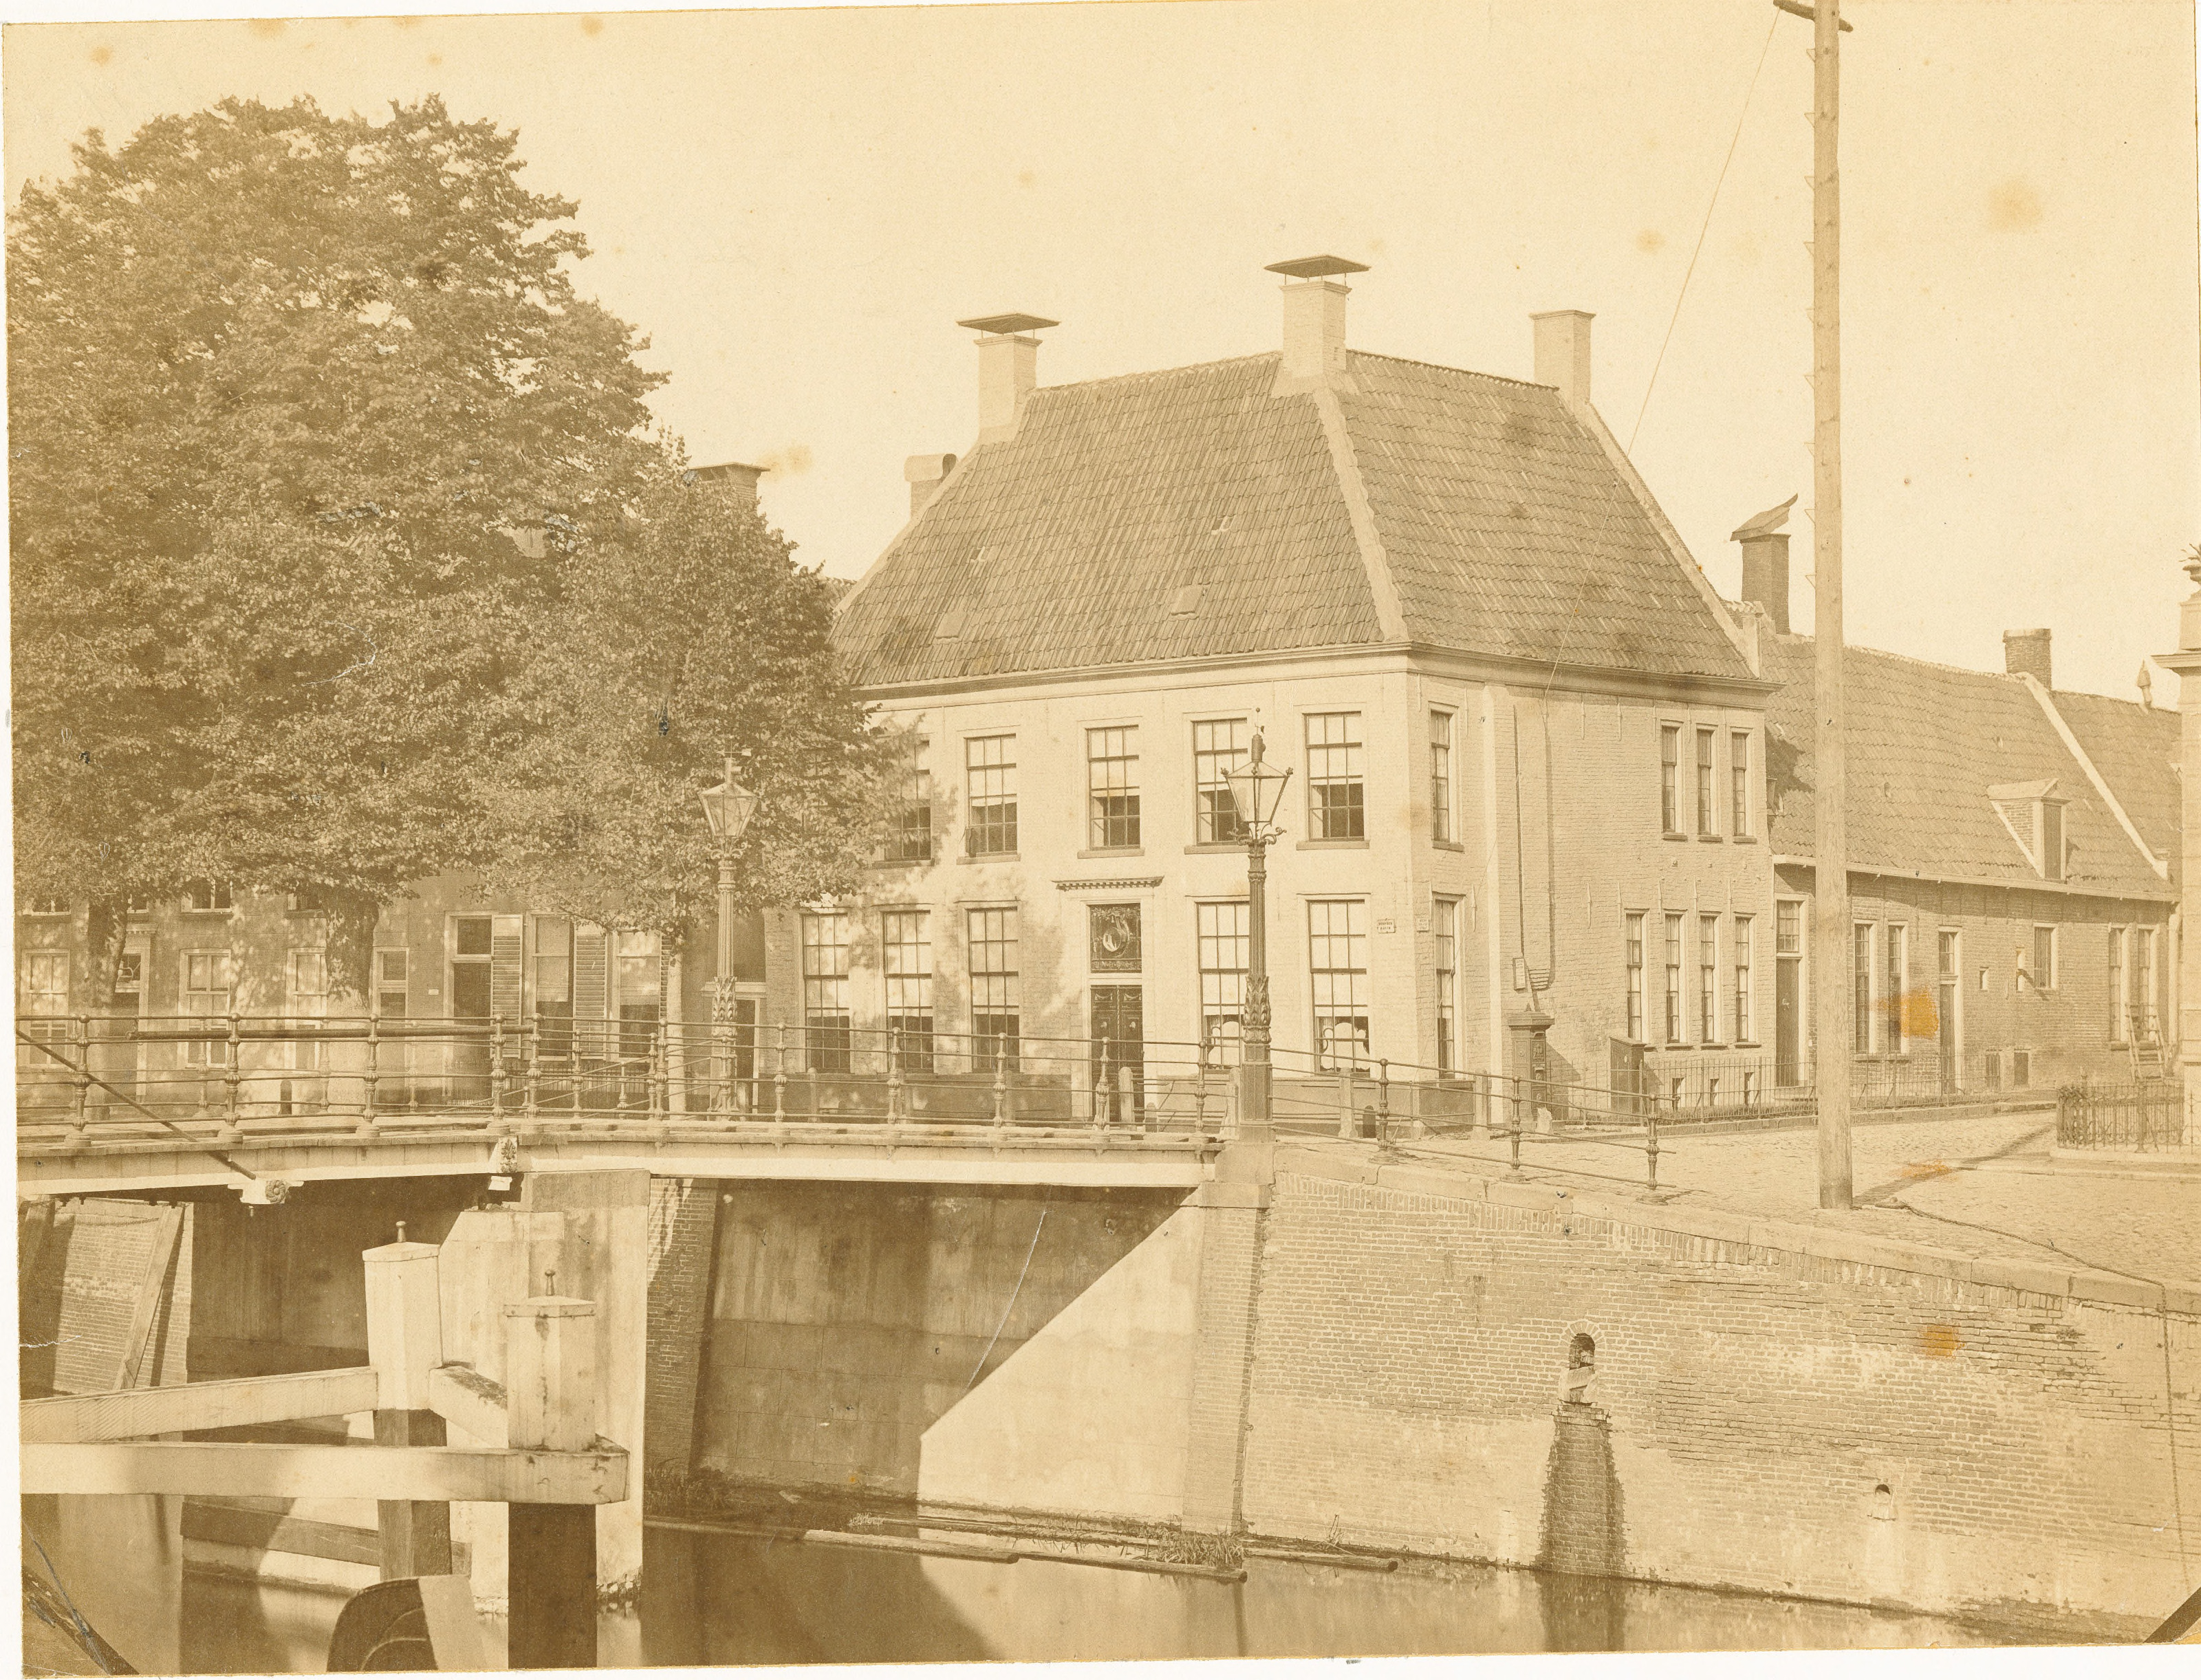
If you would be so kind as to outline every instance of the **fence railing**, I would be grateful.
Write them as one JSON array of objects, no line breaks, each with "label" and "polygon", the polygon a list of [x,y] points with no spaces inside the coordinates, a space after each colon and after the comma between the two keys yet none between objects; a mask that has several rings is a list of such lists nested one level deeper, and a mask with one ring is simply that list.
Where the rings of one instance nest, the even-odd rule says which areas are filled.
[{"label": "fence railing", "polygon": [[1054,1129],[1114,1132],[1187,1142],[1228,1136],[1236,1111],[1230,1072],[1206,1045],[807,1027],[613,1021],[226,1016],[51,1017],[18,1024],[18,1128],[61,1127],[71,1138],[179,1127],[233,1142],[248,1132],[326,1131],[337,1121],[370,1138],[390,1128],[457,1124],[499,1132],[590,1123]]},{"label": "fence railing", "polygon": [[2181,1149],[2186,1145],[2183,1084],[2177,1080],[2150,1080],[2117,1086],[2082,1081],[2065,1086],[2057,1092],[2057,1144],[2064,1148],[2145,1152]]}]

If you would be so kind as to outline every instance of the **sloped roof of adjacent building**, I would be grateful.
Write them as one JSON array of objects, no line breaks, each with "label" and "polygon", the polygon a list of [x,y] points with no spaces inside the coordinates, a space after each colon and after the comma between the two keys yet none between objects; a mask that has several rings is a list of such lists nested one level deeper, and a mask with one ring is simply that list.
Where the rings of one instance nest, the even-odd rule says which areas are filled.
[{"label": "sloped roof of adjacent building", "polygon": [[[2053,779],[2063,799],[2069,855],[2064,887],[2111,896],[2164,898],[2171,890],[2134,846],[2028,688],[2018,676],[1958,669],[1865,648],[1845,649],[1848,758],[1848,848],[1851,869],[2010,886],[2041,886],[2045,881],[1999,816],[1989,789]],[[1764,637],[1764,673],[1782,685],[1767,701],[1770,834],[1775,852],[1809,858],[1814,851],[1814,639],[1806,636]],[[2130,797],[2108,765],[2098,765],[2122,805]]]},{"label": "sloped roof of adjacent building", "polygon": [[1699,575],[1591,428],[1549,387],[1350,352],[1351,388],[1276,395],[1277,354],[1033,391],[1013,437],[974,447],[845,602],[836,634],[860,683],[885,685],[1004,676],[1139,662],[1412,641],[1474,653],[1676,676],[1752,678]]},{"label": "sloped roof of adjacent building", "polygon": [[2095,694],[2058,689],[2052,693],[2053,704],[2150,848],[2169,865],[2175,880],[2179,871],[2181,824],[2181,792],[2178,768],[2182,729],[2179,713]]}]

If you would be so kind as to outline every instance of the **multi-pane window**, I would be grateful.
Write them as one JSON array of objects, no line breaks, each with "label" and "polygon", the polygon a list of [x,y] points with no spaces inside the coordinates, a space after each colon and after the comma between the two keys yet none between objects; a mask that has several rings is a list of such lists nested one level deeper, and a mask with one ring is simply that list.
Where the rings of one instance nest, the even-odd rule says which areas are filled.
[{"label": "multi-pane window", "polygon": [[1246,719],[1198,721],[1193,726],[1194,759],[1197,803],[1197,844],[1234,843],[1245,839],[1245,828],[1226,776],[1247,761],[1249,749]]},{"label": "multi-pane window", "polygon": [[22,1016],[65,1016],[69,1011],[69,953],[65,951],[29,951],[23,954],[19,1009]]},{"label": "multi-pane window", "polygon": [[921,736],[909,742],[899,769],[900,781],[897,800],[889,823],[883,850],[884,861],[890,863],[925,862],[932,857],[932,805],[930,774],[924,763],[924,753],[929,743]]},{"label": "multi-pane window", "polygon": [[1352,1065],[1365,1054],[1370,1040],[1369,993],[1365,905],[1359,900],[1317,900],[1309,902],[1310,953],[1314,1036],[1322,1066]]},{"label": "multi-pane window", "polygon": [[185,909],[189,911],[203,912],[225,912],[233,909],[233,897],[230,884],[225,881],[198,880],[187,884],[185,897]]},{"label": "multi-pane window", "polygon": [[2047,879],[2058,881],[2064,878],[2065,855],[2063,809],[2059,800],[2043,799],[2039,802],[2038,832],[2041,873]]},{"label": "multi-pane window", "polygon": [[620,1057],[630,1063],[646,1066],[652,1056],[663,1015],[664,966],[660,935],[654,930],[620,930],[615,935],[617,997]]},{"label": "multi-pane window", "polygon": [[1625,917],[1626,1009],[1626,1036],[1630,1041],[1640,1044],[1645,1042],[1646,1004],[1646,913],[1628,912]]},{"label": "multi-pane window", "polygon": [[1356,712],[1309,714],[1305,720],[1306,734],[1310,838],[1319,840],[1357,840],[1365,838],[1360,715]]},{"label": "multi-pane window", "polygon": [[1439,897],[1434,900],[1432,921],[1435,945],[1436,1064],[1441,1075],[1456,1072],[1458,940],[1457,936],[1458,900]]},{"label": "multi-pane window", "polygon": [[1904,1011],[1908,986],[1907,961],[1907,926],[1892,923],[1885,929],[1887,1030],[1886,1050],[1891,1055],[1902,1055],[1905,1051]]},{"label": "multi-pane window", "polygon": [[1874,930],[1871,923],[1859,922],[1853,925],[1852,986],[1853,1050],[1858,1054],[1870,1054],[1874,1048]]},{"label": "multi-pane window", "polygon": [[71,902],[60,897],[30,897],[23,902],[23,913],[27,916],[58,916],[71,914]]},{"label": "multi-pane window", "polygon": [[1664,916],[1664,1036],[1666,1045],[1677,1045],[1684,1042],[1682,981],[1684,916],[1677,912]]},{"label": "multi-pane window", "polygon": [[1249,910],[1245,901],[1201,903],[1196,906],[1196,930],[1204,1039],[1217,1049],[1225,1061],[1235,1061],[1241,1035],[1245,990],[1249,965]]},{"label": "multi-pane window", "polygon": [[967,915],[967,944],[971,998],[974,1072],[992,1073],[999,1067],[1015,1069],[1020,1050],[1020,1010],[1018,912],[1013,907],[971,909]]},{"label": "multi-pane window", "polygon": [[379,1017],[400,1021],[409,1016],[409,951],[405,948],[380,948],[374,952],[375,1010]]},{"label": "multi-pane window", "polygon": [[1699,916],[1698,945],[1699,1040],[1708,1045],[1718,1042],[1718,984],[1719,917],[1716,913]]},{"label": "multi-pane window", "polygon": [[2130,1012],[2126,963],[2128,933],[2124,928],[2111,928],[2108,932],[2108,980],[2107,992],[2110,1011],[2109,1034],[2111,1044],[2126,1043]]},{"label": "multi-pane window", "polygon": [[1679,808],[1679,725],[1661,725],[1660,736],[1661,765],[1661,820],[1663,831],[1670,835],[1680,833]]},{"label": "multi-pane window", "polygon": [[1453,715],[1447,711],[1433,710],[1429,714],[1430,786],[1432,838],[1439,842],[1449,842],[1454,839],[1453,808]]},{"label": "multi-pane window", "polygon": [[536,919],[533,963],[533,987],[537,1055],[550,1061],[563,1061],[573,1056],[575,1034],[573,988],[573,929],[570,918],[539,915]]},{"label": "multi-pane window", "polygon": [[1141,845],[1141,804],[1136,729],[1132,727],[1107,727],[1088,729],[1089,846],[1095,850],[1130,848]]},{"label": "multi-pane window", "polygon": [[[182,1009],[185,1015],[208,1017],[226,1016],[232,1008],[231,957],[227,951],[186,952],[184,958]],[[197,1066],[226,1065],[228,1056],[227,1040],[208,1039],[190,1041],[185,1045],[186,1063]]]},{"label": "multi-pane window", "polygon": [[927,912],[915,910],[891,910],[882,911],[882,951],[890,1046],[907,1071],[930,1073],[934,1066],[933,964]]},{"label": "multi-pane window", "polygon": [[1735,1042],[1745,1045],[1754,1039],[1754,917],[1738,914],[1734,919],[1733,949],[1734,997],[1734,1031]]},{"label": "multi-pane window", "polygon": [[114,1004],[118,1013],[133,1015],[139,1013],[143,1005],[145,952],[139,950],[128,950],[120,954],[113,988]]},{"label": "multi-pane window", "polygon": [[1695,788],[1697,834],[1707,836],[1717,832],[1714,763],[1715,732],[1708,728],[1696,730],[1695,746]]},{"label": "multi-pane window", "polygon": [[[329,989],[326,951],[320,947],[293,947],[288,951],[285,974],[285,1015],[296,1027],[326,1016]],[[309,1038],[296,1035],[291,1043],[291,1067],[296,1071],[319,1071],[326,1067],[325,1045]]]},{"label": "multi-pane window", "polygon": [[967,790],[966,850],[972,856],[1016,852],[1018,846],[1018,813],[1014,735],[972,738],[966,742]]},{"label": "multi-pane window", "polygon": [[2037,989],[2051,990],[2057,986],[2057,929],[2051,924],[2036,924],[2033,930],[2032,959],[2029,967],[2032,983]]},{"label": "multi-pane window", "polygon": [[806,1039],[810,1071],[814,1073],[846,1074],[850,1070],[851,1021],[849,995],[849,917],[842,910],[805,912],[801,918]]},{"label": "multi-pane window", "polygon": [[1751,735],[1747,731],[1731,731],[1729,740],[1730,809],[1730,831],[1735,837],[1746,837],[1752,834],[1752,807],[1751,770]]}]

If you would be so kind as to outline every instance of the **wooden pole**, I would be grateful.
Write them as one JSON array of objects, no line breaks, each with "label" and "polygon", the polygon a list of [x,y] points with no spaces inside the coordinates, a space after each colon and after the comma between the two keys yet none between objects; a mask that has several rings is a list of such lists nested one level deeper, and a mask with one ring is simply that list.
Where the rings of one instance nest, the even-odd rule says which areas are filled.
[{"label": "wooden pole", "polygon": [[[443,1419],[429,1407],[429,1375],[441,1362],[438,1250],[431,1245],[402,1240],[364,1253],[369,1359],[378,1376],[373,1437],[378,1447],[442,1447],[448,1443]],[[384,1581],[452,1572],[449,1502],[379,1500],[378,1525],[381,1544],[380,1577]]]},{"label": "wooden pole", "polygon": [[1852,1027],[1850,1016],[1851,908],[1846,863],[1846,758],[1842,573],[1840,333],[1839,0],[1819,0],[1815,9],[1813,245],[1815,694],[1815,1054],[1818,1121],[1819,1206],[1846,1210],[1852,1201],[1850,1121]]},{"label": "wooden pole", "polygon": [[[596,1665],[596,1513],[590,1505],[512,1504],[508,1506],[509,1668],[584,1668]],[[596,1323],[595,1302],[541,1296],[504,1308],[508,1445],[514,1449],[584,1449],[596,1439]]]}]

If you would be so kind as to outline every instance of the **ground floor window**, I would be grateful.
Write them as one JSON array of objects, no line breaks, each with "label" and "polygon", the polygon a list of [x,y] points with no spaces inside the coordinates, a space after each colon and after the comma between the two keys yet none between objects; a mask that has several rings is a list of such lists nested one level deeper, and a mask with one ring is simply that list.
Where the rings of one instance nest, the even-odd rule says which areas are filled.
[{"label": "ground floor window", "polygon": [[931,1073],[934,1069],[933,963],[927,913],[920,909],[882,911],[882,945],[890,1049],[905,1072]]},{"label": "ground floor window", "polygon": [[1199,904],[1196,907],[1196,944],[1200,977],[1202,1039],[1219,1061],[1234,1063],[1238,1058],[1242,1033],[1242,1013],[1249,963],[1249,907],[1244,901]]},{"label": "ground floor window", "polygon": [[1018,910],[1012,907],[977,908],[967,912],[967,949],[971,992],[973,1070],[983,1074],[1018,1068],[1020,1054],[1020,1004]]},{"label": "ground floor window", "polygon": [[849,918],[844,911],[804,912],[801,918],[801,945],[807,1058],[811,1073],[842,1074],[850,1071],[852,1033],[849,995]]},{"label": "ground floor window", "polygon": [[1353,1065],[1365,1057],[1370,1040],[1365,904],[1360,899],[1309,902],[1310,963],[1315,1044],[1323,1066]]}]

